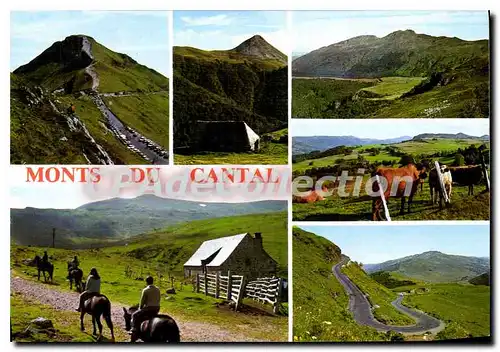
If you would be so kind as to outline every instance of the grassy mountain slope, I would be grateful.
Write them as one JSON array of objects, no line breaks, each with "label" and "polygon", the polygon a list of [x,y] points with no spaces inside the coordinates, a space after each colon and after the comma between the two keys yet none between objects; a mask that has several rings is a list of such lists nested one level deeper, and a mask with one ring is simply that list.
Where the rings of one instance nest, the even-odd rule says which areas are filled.
[{"label": "grassy mountain slope", "polygon": [[176,148],[185,147],[193,147],[193,142],[197,120],[226,121],[245,121],[256,133],[260,135],[287,127],[287,77],[286,56],[260,38],[253,37],[233,49],[225,51],[220,50],[206,51],[189,47],[174,47],[174,109],[175,113],[174,130],[174,140]]},{"label": "grassy mountain slope", "polygon": [[[367,118],[452,117],[489,117],[489,40],[465,41],[458,38],[434,37],[407,30],[394,32],[382,38],[371,36],[356,37],[315,50],[294,60],[292,71],[295,77],[303,76],[318,77],[342,77],[350,80],[314,79],[294,79],[293,90],[293,116],[304,118]],[[333,92],[328,87],[332,85],[336,87]],[[352,89],[357,91],[348,93]]]},{"label": "grassy mountain slope", "polygon": [[332,274],[332,266],[341,260],[341,251],[339,247],[324,238],[294,226],[293,231],[293,273],[294,341],[367,341],[390,340],[390,334],[378,333],[375,329],[358,325],[354,320],[348,308],[349,299],[342,286]]},{"label": "grassy mountain slope", "polygon": [[[201,220],[174,226],[157,233],[136,237],[126,243],[118,243],[113,247],[82,250],[48,249],[51,262],[55,264],[54,287],[61,290],[68,290],[66,262],[77,254],[83,270],[87,274],[92,267],[97,267],[101,276],[101,290],[111,301],[129,305],[137,304],[145,284],[143,280],[138,280],[134,278],[152,275],[163,293],[173,285],[170,277],[174,277],[174,286],[177,292],[168,299],[163,296],[161,304],[163,312],[183,321],[199,321],[218,325],[229,331],[240,333],[253,338],[280,341],[286,340],[287,336],[288,318],[261,312],[269,309],[269,305],[263,306],[251,301],[244,300],[244,304],[257,305],[261,313],[237,313],[217,304],[221,301],[214,298],[193,292],[190,280],[184,278],[182,270],[183,264],[205,240],[246,232],[262,232],[264,249],[279,263],[279,274],[286,277],[287,271],[287,219],[286,212],[241,216]],[[34,280],[35,268],[24,265],[23,260],[32,259],[35,255],[43,253],[44,248],[12,245],[11,250],[11,269],[15,275]],[[131,278],[124,274],[127,267],[133,272]],[[21,321],[21,317],[13,315],[13,322]],[[16,302],[14,311],[21,312],[20,306]],[[77,320],[77,314],[73,313],[73,319]],[[57,319],[57,324],[65,323]],[[81,334],[74,337],[81,338]]]},{"label": "grassy mountain slope", "polygon": [[[80,35],[74,35],[57,42],[31,61],[15,70],[11,75],[11,163],[53,163],[82,164],[87,163],[86,157],[94,164],[101,163],[93,156],[96,143],[108,153],[111,161],[117,164],[143,164],[144,160],[121,143],[107,128],[108,122],[88,94],[95,83],[90,71],[94,72],[99,82],[97,89],[98,93],[122,92],[133,92],[135,96],[110,98],[107,102],[115,103],[115,113],[122,122],[139,131],[166,147],[168,146],[168,79],[157,72],[137,63],[127,55],[114,52],[100,44],[91,37]],[[75,113],[71,118],[76,117],[85,128],[81,127],[74,133],[65,121],[70,118],[66,111],[69,105],[75,105],[76,109]],[[81,136],[86,127],[91,137]]]},{"label": "grassy mountain slope", "polygon": [[408,277],[431,282],[439,282],[462,281],[470,279],[488,270],[490,265],[489,258],[483,258],[454,255],[450,255],[435,251],[431,251],[397,259],[378,264],[365,265],[365,270],[369,272],[383,271],[394,272],[401,274]]},{"label": "grassy mountain slope", "polygon": [[473,278],[469,280],[469,284],[470,283],[474,285],[484,285],[489,286],[490,284],[490,274],[491,273],[487,272]]},{"label": "grassy mountain slope", "polygon": [[110,241],[129,237],[135,235],[161,229],[165,226],[187,221],[244,214],[266,213],[276,211],[282,211],[287,208],[285,203],[275,201],[231,204],[217,203],[207,203],[205,207],[201,207],[198,202],[193,202],[160,198],[153,196],[141,196],[134,199],[112,199],[88,204],[76,209],[38,209],[34,208],[16,209],[11,209],[11,238],[15,243],[27,245],[52,245],[52,228],[56,228],[56,243],[58,247],[87,247],[91,245],[96,247],[98,243],[109,245]]},{"label": "grassy mountain slope", "polygon": [[445,329],[436,335],[436,339],[441,340],[476,337],[487,336],[491,336],[490,317],[490,290],[488,286],[478,286],[453,283],[442,283],[438,284],[429,284],[397,288],[398,291],[404,291],[415,290],[415,293],[406,295],[402,303],[406,306],[422,310],[435,317],[441,320],[446,324]]},{"label": "grassy mountain slope", "polygon": [[466,41],[458,38],[440,37],[435,37],[423,34],[417,34],[411,30],[396,31],[382,38],[378,38],[374,36],[362,36],[353,38],[318,49],[296,59],[293,63],[293,75],[348,77],[352,78],[393,76],[418,77],[430,76],[432,73],[451,70],[468,72],[472,70],[488,74],[488,40]]}]

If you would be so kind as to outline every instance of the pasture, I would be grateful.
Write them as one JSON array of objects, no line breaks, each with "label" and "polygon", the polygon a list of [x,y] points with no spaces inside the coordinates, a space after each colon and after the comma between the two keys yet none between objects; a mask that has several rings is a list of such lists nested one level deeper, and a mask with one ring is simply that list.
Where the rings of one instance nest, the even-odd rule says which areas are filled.
[{"label": "pasture", "polygon": [[[455,160],[455,155],[460,148],[463,152],[469,147],[473,148],[488,142],[474,139],[427,138],[401,142],[388,145],[369,145],[354,147],[349,155],[336,154],[320,158],[302,160],[293,164],[293,172],[294,176],[306,175],[316,179],[326,175],[341,175],[337,169],[347,170],[350,176],[360,176],[356,172],[359,168],[364,169],[363,180],[358,194],[353,194],[354,184],[353,180],[348,181],[345,187],[345,191],[349,196],[339,196],[338,182],[334,185],[327,185],[330,194],[326,196],[324,200],[312,203],[293,203],[293,219],[297,221],[348,221],[371,220],[372,204],[373,198],[366,193],[366,185],[371,173],[379,166],[398,167],[403,155],[410,156],[417,161],[423,160],[434,161],[451,166]],[[400,204],[400,198],[389,199],[389,209],[392,220],[488,220],[490,216],[489,192],[486,192],[486,185],[484,179],[481,184],[474,186],[474,195],[468,195],[468,187],[456,184],[453,186],[450,206],[440,210],[438,206],[431,204],[429,181],[427,177],[424,181],[423,188],[419,187],[413,199],[411,213],[399,214]],[[299,188],[300,192],[307,189]]]},{"label": "pasture", "polygon": [[[275,213],[231,217],[189,222],[174,226],[154,233],[137,236],[125,242],[117,243],[109,247],[80,250],[53,249],[11,245],[11,275],[30,280],[36,281],[36,268],[26,265],[24,260],[33,259],[36,254],[40,255],[47,249],[52,263],[55,267],[53,284],[47,285],[54,290],[69,292],[66,264],[75,254],[79,258],[85,278],[91,267],[96,267],[101,277],[101,292],[110,298],[112,304],[134,305],[139,302],[141,291],[145,286],[144,278],[152,274],[163,295],[166,289],[173,287],[178,292],[174,295],[163,296],[161,311],[183,321],[214,324],[223,329],[259,340],[283,341],[287,339],[288,321],[287,316],[277,316],[272,314],[272,307],[247,300],[242,301],[248,308],[241,312],[232,311],[218,299],[193,292],[191,279],[184,279],[183,264],[204,240],[229,235],[247,232],[262,232],[264,249],[280,264],[279,274],[287,273],[287,221],[285,213]],[[33,311],[25,316],[12,313],[11,318],[13,325],[21,326]],[[78,327],[79,314],[60,315],[55,321],[71,319],[75,327]],[[19,297],[14,297],[13,312],[21,311],[22,302]],[[84,336],[74,335],[75,340]],[[72,326],[68,330],[71,336]]]},{"label": "pasture", "polygon": [[422,83],[425,78],[419,77],[382,77],[376,80],[311,78],[294,78],[292,84],[292,118],[340,118],[344,119],[355,118],[489,118],[489,84],[486,77],[464,77],[454,80],[450,84],[434,86],[412,94],[404,95],[411,92],[413,88]]},{"label": "pasture", "polygon": [[[392,220],[490,220],[489,192],[483,193],[487,187],[480,185],[474,187],[474,195],[468,196],[468,186],[453,186],[452,195],[452,201],[450,207],[439,210],[439,206],[430,204],[430,192],[428,183],[424,183],[423,191],[418,190],[414,197],[411,209],[411,213],[407,213],[405,207],[405,214],[399,216],[400,199],[389,199],[388,206]],[[362,185],[359,197],[340,197],[337,193],[337,188],[333,189],[334,194],[324,200],[313,203],[293,203],[293,220],[298,221],[365,221],[372,220],[372,198],[366,194]]]},{"label": "pasture", "polygon": [[409,92],[413,88],[424,80],[425,80],[425,77],[383,77],[376,85],[362,89],[362,91],[371,93],[367,99],[374,100],[391,100],[399,98],[405,93]]},{"label": "pasture", "polygon": [[401,292],[425,287],[429,291],[407,295],[403,300],[403,304],[410,307],[423,310],[433,316],[444,321],[446,325],[445,329],[436,335],[436,339],[440,340],[487,336],[491,336],[490,317],[490,286],[453,283],[445,283],[441,284],[420,284],[416,286],[403,287],[399,287],[393,290]]}]

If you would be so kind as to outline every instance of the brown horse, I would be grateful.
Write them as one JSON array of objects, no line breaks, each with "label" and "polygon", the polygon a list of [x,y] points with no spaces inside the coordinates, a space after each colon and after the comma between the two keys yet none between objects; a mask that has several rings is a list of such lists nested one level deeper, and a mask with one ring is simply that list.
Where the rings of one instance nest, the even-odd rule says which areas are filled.
[{"label": "brown horse", "polygon": [[46,283],[47,279],[46,272],[48,275],[48,277],[52,283],[53,279],[53,275],[54,267],[52,263],[48,262],[43,262],[41,258],[37,255],[36,255],[33,261],[33,263],[37,266],[38,274],[38,280],[40,280],[40,272],[42,272],[44,277],[44,280]]},{"label": "brown horse", "polygon": [[83,308],[81,312],[80,318],[81,326],[81,331],[85,330],[83,322],[84,316],[86,313],[92,316],[93,330],[93,335],[96,336],[96,323],[99,329],[99,334],[98,339],[101,339],[102,335],[102,330],[103,326],[101,322],[101,314],[105,320],[107,325],[111,332],[112,341],[115,341],[114,335],[113,324],[111,318],[111,304],[108,298],[104,295],[97,295],[93,297],[88,299],[84,303]]},{"label": "brown horse", "polygon": [[78,292],[83,292],[85,288],[85,285],[82,280],[83,278],[83,271],[79,268],[75,269],[71,263],[68,263],[68,278],[70,282],[70,290],[72,290],[73,282],[74,281],[75,282],[75,286]]},{"label": "brown horse", "polygon": [[[180,334],[178,326],[173,318],[167,315],[160,314],[143,322],[138,333],[138,338],[145,342],[160,343],[158,342],[166,343],[164,342],[175,343],[180,342]],[[131,331],[131,317],[134,312],[138,310],[137,306],[127,308],[123,308],[126,331]]]}]

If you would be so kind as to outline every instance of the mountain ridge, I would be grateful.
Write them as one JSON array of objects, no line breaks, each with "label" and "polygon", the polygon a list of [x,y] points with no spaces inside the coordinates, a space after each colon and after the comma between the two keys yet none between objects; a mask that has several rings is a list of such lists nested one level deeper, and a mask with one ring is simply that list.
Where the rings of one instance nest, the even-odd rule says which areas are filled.
[{"label": "mountain ridge", "polygon": [[381,271],[395,272],[403,275],[407,277],[430,282],[459,282],[473,278],[489,270],[490,264],[490,259],[486,257],[478,257],[453,254],[446,254],[439,251],[432,250],[374,264],[364,264],[363,268],[367,273],[371,273]]},{"label": "mountain ridge", "polygon": [[[21,245],[40,245],[47,246],[51,244],[52,227],[57,229],[58,237],[62,244],[69,246],[83,242],[99,241],[124,238],[148,232],[174,224],[192,220],[205,219],[228,216],[274,212],[286,210],[286,201],[266,201],[243,203],[207,203],[169,199],[151,196],[129,199],[121,198],[88,203],[75,209],[41,209],[35,208],[11,209],[11,240]],[[201,208],[200,203],[207,205]]]}]

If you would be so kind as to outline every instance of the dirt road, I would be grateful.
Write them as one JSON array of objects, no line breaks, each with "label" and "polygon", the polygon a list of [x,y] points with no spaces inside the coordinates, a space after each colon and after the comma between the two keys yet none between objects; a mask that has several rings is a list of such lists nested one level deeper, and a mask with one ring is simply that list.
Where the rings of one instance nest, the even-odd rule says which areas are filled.
[{"label": "dirt road", "polygon": [[[31,281],[18,277],[11,277],[11,291],[20,294],[25,297],[45,305],[51,305],[55,310],[73,311],[75,314],[75,324],[79,324],[79,314],[75,310],[78,300],[78,293],[74,292],[65,292],[50,288],[50,286],[44,284]],[[259,341],[240,334],[233,332],[212,324],[201,322],[184,321],[175,316],[172,316],[176,321],[180,329],[182,342],[257,342]],[[116,302],[112,302],[112,320],[116,330],[125,328],[122,307],[127,306]],[[103,333],[105,336],[110,335],[105,323]],[[90,322],[90,316],[86,316],[86,321]]]}]

